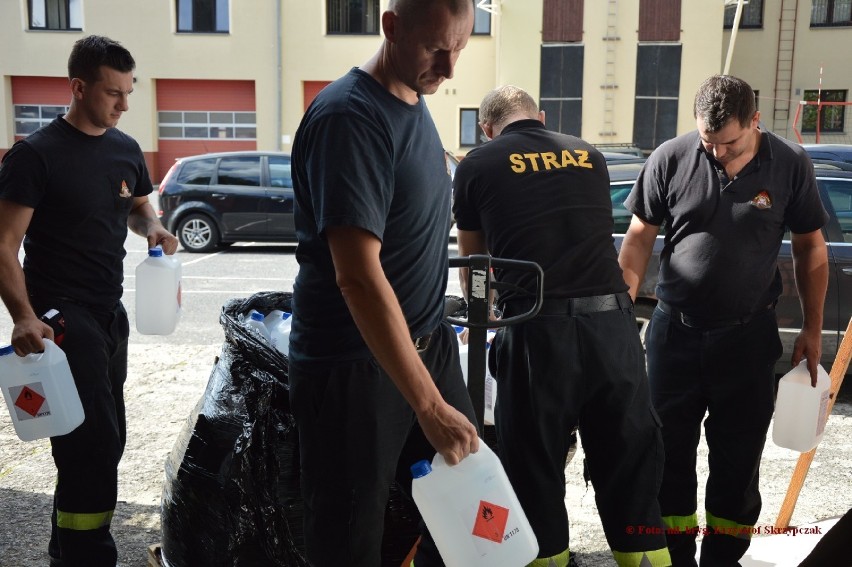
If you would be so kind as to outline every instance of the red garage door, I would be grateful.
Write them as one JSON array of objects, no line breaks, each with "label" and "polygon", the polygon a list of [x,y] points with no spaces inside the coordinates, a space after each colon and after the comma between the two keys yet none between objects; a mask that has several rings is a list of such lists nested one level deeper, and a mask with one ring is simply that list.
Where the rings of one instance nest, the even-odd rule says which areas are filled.
[{"label": "red garage door", "polygon": [[187,80],[161,79],[157,82],[158,135],[158,157],[155,181],[159,182],[177,158],[185,156],[212,152],[256,149],[256,119],[255,86],[253,81],[201,80]]},{"label": "red garage door", "polygon": [[71,93],[68,79],[64,77],[25,77],[16,76],[11,77],[12,101],[14,108],[14,134],[15,141],[21,139],[65,112],[71,100]]}]

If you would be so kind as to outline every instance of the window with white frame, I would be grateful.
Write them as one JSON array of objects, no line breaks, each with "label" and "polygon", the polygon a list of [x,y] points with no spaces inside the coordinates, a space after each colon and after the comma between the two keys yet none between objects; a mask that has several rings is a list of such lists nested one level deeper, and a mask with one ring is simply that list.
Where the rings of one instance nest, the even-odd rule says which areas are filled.
[{"label": "window with white frame", "polygon": [[256,139],[256,113],[239,111],[235,112],[221,111],[159,111],[158,116],[159,139]]},{"label": "window with white frame", "polygon": [[848,26],[852,25],[852,0],[812,0],[811,19],[810,23],[812,27],[831,26]]},{"label": "window with white frame", "polygon": [[68,110],[68,106],[56,105],[19,105],[15,104],[14,110],[15,136],[27,136],[43,126],[48,124],[61,114],[65,114]]},{"label": "window with white frame", "polygon": [[476,108],[462,108],[460,111],[460,135],[459,146],[466,147],[478,146],[488,140],[479,124],[479,110]]},{"label": "window with white frame", "polygon": [[176,0],[177,18],[177,31],[183,33],[229,33],[229,0]]},{"label": "window with white frame", "polygon": [[28,0],[29,20],[29,30],[82,30],[82,0]]},{"label": "window with white frame", "polygon": [[331,35],[340,34],[363,35],[378,35],[380,25],[380,8],[381,0],[326,0],[327,33]]}]

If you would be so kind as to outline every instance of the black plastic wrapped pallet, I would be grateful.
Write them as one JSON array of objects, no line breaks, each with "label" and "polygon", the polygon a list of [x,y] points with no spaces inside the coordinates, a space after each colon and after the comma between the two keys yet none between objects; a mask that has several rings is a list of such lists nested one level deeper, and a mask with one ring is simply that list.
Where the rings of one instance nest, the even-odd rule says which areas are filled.
[{"label": "black plastic wrapped pallet", "polygon": [[[300,567],[308,565],[303,552],[303,511],[299,487],[298,436],[288,402],[288,359],[239,323],[238,315],[256,309],[264,313],[274,309],[290,310],[291,293],[260,292],[246,299],[234,299],[224,305],[220,318],[226,341],[211,373],[205,392],[187,421],[166,462],[161,518],[163,563],[167,567]],[[398,567],[417,538],[419,515],[413,503],[394,485],[386,511],[382,567]]]}]

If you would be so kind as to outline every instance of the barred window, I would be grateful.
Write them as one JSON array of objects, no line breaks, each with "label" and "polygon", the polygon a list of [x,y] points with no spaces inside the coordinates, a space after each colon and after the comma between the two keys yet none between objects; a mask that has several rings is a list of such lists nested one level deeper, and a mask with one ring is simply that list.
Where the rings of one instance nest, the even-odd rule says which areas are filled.
[{"label": "barred window", "polygon": [[[839,105],[822,106],[819,110],[819,128],[821,132],[844,132],[846,106]],[[819,96],[820,102],[846,102],[847,90],[824,90],[820,92],[816,90],[804,90],[804,101],[816,101]],[[815,132],[817,121],[817,105],[805,105],[802,114],[802,132]]]}]

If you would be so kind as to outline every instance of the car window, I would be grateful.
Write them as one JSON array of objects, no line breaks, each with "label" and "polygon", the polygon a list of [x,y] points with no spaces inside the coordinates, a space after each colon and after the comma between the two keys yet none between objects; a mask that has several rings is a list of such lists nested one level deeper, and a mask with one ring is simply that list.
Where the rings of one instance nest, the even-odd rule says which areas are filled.
[{"label": "car window", "polygon": [[633,181],[626,183],[615,183],[611,184],[610,188],[614,225],[613,234],[624,234],[629,226],[633,214],[624,207],[624,202],[633,187]]},{"label": "car window", "polygon": [[225,185],[250,186],[259,187],[261,183],[260,156],[241,156],[239,157],[230,157],[222,158],[219,165],[218,178],[218,184]]},{"label": "car window", "polygon": [[180,184],[203,185],[209,185],[215,171],[216,161],[214,157],[207,159],[193,160],[184,162],[179,175],[176,181]]},{"label": "car window", "polygon": [[836,213],[845,242],[852,243],[852,180],[831,179],[819,180],[828,195],[830,202]]},{"label": "car window", "polygon": [[270,179],[270,184],[272,187],[285,188],[293,188],[291,172],[291,165],[289,157],[279,156],[268,156]]}]

